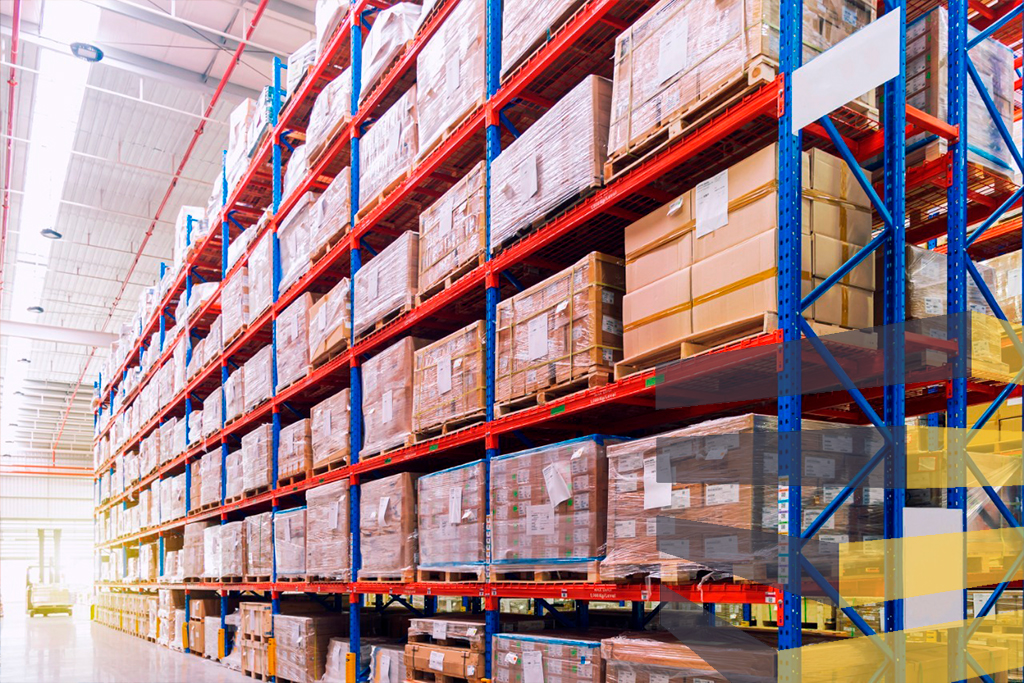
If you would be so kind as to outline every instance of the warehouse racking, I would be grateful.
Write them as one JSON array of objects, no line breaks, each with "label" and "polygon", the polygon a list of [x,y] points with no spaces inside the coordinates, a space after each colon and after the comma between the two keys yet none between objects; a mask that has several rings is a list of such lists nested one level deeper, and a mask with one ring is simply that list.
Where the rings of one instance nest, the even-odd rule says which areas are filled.
[{"label": "warehouse racking", "polygon": [[[617,434],[716,414],[722,405],[698,405],[655,414],[657,392],[671,379],[695,381],[721,373],[727,357],[774,359],[781,347],[777,400],[780,432],[799,433],[801,417],[825,416],[840,422],[871,422],[887,440],[872,462],[886,466],[885,537],[902,537],[901,430],[905,417],[945,410],[947,427],[978,429],[1018,388],[969,378],[965,365],[948,382],[907,383],[901,366],[906,345],[923,343],[896,332],[885,338],[886,387],[861,389],[841,371],[799,313],[875,249],[884,251],[884,324],[894,330],[905,321],[904,245],[945,237],[948,254],[948,311],[952,320],[966,312],[967,278],[974,278],[998,318],[1006,319],[970,259],[1021,248],[1020,218],[996,224],[1001,214],[1019,203],[1022,188],[968,167],[964,138],[969,61],[967,23],[1018,48],[1023,6],[1012,1],[986,6],[964,0],[949,2],[949,124],[905,105],[905,72],[885,85],[882,125],[845,108],[793,135],[789,75],[801,65],[801,1],[782,2],[780,75],[656,154],[630,168],[523,239],[492,255],[488,238],[485,261],[450,286],[351,345],[349,349],[286,388],[265,402],[105,502],[96,499],[100,512],[132,500],[155,480],[184,471],[187,492],[196,458],[218,445],[225,460],[232,440],[261,423],[272,422],[275,483],[279,430],[335,388],[351,388],[351,464],[334,471],[226,504],[223,459],[220,507],[201,511],[187,509],[186,517],[100,544],[100,550],[119,548],[126,566],[129,547],[156,537],[163,575],[163,537],[190,522],[289,507],[310,487],[348,477],[351,483],[351,529],[359,528],[359,479],[416,468],[440,469],[450,464],[497,455],[503,442],[526,444],[602,424],[601,430]],[[359,103],[361,41],[386,1],[359,0],[291,99],[282,107],[282,64],[277,63],[272,101],[271,129],[236,188],[229,193],[225,179],[222,226],[202,239],[139,336],[139,342],[113,377],[99,380],[98,439],[139,393],[153,372],[127,393],[118,387],[141,356],[143,340],[159,331],[161,355],[154,368],[168,359],[175,340],[165,339],[165,321],[178,298],[189,297],[194,281],[226,281],[244,265],[257,240],[229,270],[227,247],[244,229],[274,233],[273,305],[119,450],[126,452],[169,417],[185,415],[226,381],[231,370],[268,343],[276,354],[276,317],[304,291],[321,291],[355,272],[395,235],[415,225],[419,203],[431,200],[481,159],[490,166],[505,144],[588,73],[607,73],[614,37],[654,3],[637,0],[589,0],[502,82],[500,76],[501,2],[487,0],[487,98],[410,171],[409,176],[364,216],[358,212],[360,141],[370,125],[413,81],[416,56],[457,2],[440,0],[374,90]],[[779,277],[779,330],[727,346],[669,370],[654,368],[498,418],[494,412],[495,311],[499,298],[518,289],[525,265],[561,267],[593,249],[621,252],[622,227],[773,139],[779,143],[780,246]],[[361,362],[403,334],[418,333],[436,337],[481,316],[486,319],[488,366],[485,422],[361,461]],[[806,297],[800,291],[800,152],[807,145],[822,146],[850,161],[885,155],[884,191],[869,190],[882,229],[866,248]],[[270,592],[276,612],[281,592],[349,594],[352,649],[358,661],[359,615],[364,596],[424,596],[428,613],[439,595],[482,598],[489,635],[496,632],[499,601],[505,598],[576,600],[578,624],[586,624],[588,601],[632,601],[635,624],[645,624],[644,603],[659,601],[658,589],[649,585],[566,583],[329,583],[277,582],[276,573],[268,583],[108,584],[110,590],[184,589],[189,592],[217,590],[225,603],[230,591]],[[838,594],[800,558],[799,547],[816,533],[868,473],[859,474],[808,528],[801,529],[799,441],[780,452],[780,477],[788,477],[791,551],[785,588],[730,583],[677,588],[686,598],[706,604],[781,603],[779,648],[800,647],[800,603],[808,577],[834,598]],[[346,165],[352,169],[352,230],[286,291],[281,291],[277,225],[308,189],[320,189]],[[349,65],[353,74],[352,119],[292,192],[282,197],[282,176],[294,133],[304,130],[316,93]],[[810,351],[841,378],[844,395],[802,401],[799,375]],[[925,130],[948,141],[946,154],[906,172],[904,137]],[[218,290],[193,317],[179,338],[202,337],[219,311]],[[905,41],[906,23],[938,3],[891,1],[884,11],[901,10],[901,40]],[[894,600],[885,611],[885,631],[903,630],[902,603]],[[968,403],[992,403],[976,426],[965,422]],[[986,490],[1011,527],[1021,523],[995,490]],[[966,531],[965,489],[950,489],[948,506],[963,510]],[[1019,167],[1024,163],[1007,129],[999,128]],[[842,610],[865,634],[872,631],[851,607]],[[358,533],[353,533],[353,570],[360,566]],[[996,603],[1006,583],[996,588],[981,614]],[[115,453],[96,470],[113,474]],[[268,206],[274,214],[269,224],[257,223]],[[961,349],[968,331],[959,329]],[[968,236],[967,225],[982,224]],[[965,441],[955,447],[965,457]]]}]

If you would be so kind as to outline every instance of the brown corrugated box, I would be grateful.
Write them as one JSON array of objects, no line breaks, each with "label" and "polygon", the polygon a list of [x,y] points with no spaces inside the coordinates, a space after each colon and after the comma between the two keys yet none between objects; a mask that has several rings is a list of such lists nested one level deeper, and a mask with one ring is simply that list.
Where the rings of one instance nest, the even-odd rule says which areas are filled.
[{"label": "brown corrugated box", "polygon": [[415,352],[414,363],[412,428],[415,433],[435,430],[443,425],[459,423],[475,416],[483,417],[486,396],[484,340],[485,331],[483,322],[477,321],[454,333]]},{"label": "brown corrugated box", "polygon": [[349,308],[350,280],[344,277],[327,293],[309,307],[308,316],[309,359],[313,366],[323,363],[332,355],[347,347],[350,339]]},{"label": "brown corrugated box", "polygon": [[[623,320],[627,321],[624,326],[624,358],[631,358],[672,341],[686,338],[692,334],[692,303],[693,297],[691,281],[692,268],[685,267],[644,287],[629,291],[623,298]],[[629,272],[627,264],[627,283]]]},{"label": "brown corrugated box", "polygon": [[361,494],[359,529],[363,562],[358,574],[359,581],[365,578],[398,577],[401,581],[413,575],[413,570],[418,561],[418,550],[415,485],[418,476],[410,473],[402,473],[361,484]]}]

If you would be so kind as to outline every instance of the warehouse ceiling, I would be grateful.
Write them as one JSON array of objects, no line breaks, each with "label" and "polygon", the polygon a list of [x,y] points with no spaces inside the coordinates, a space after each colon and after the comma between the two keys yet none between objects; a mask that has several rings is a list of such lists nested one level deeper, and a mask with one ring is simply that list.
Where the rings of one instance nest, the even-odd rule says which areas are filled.
[{"label": "warehouse ceiling", "polygon": [[[171,262],[174,221],[182,205],[206,206],[227,140],[227,119],[234,106],[272,80],[274,55],[284,58],[313,36],[313,0],[271,0],[173,189],[172,178],[259,2],[252,0],[21,0],[20,45],[15,65],[13,135],[7,136],[14,0],[0,0],[3,87],[0,103],[3,142],[13,141],[7,246],[3,254],[3,290],[0,311],[0,448],[5,464],[55,458],[58,464],[91,464],[93,383],[108,353],[106,345],[135,314],[141,292],[158,280],[161,262]],[[70,56],[71,42],[92,44],[104,52],[101,62],[91,63]],[[46,228],[62,235],[56,241],[40,235]],[[157,212],[166,194],[169,200],[157,219]]]}]

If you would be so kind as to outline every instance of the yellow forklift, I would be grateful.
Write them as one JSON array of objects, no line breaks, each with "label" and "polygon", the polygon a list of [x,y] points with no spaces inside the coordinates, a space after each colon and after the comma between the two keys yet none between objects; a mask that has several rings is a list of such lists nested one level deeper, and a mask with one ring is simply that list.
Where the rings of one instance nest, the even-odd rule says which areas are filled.
[{"label": "yellow forklift", "polygon": [[73,609],[73,595],[66,585],[60,567],[60,551],[61,529],[52,530],[54,552],[51,562],[47,563],[45,553],[46,529],[38,529],[39,555],[38,565],[28,567],[26,571],[26,611],[29,616],[56,614],[62,613],[71,616]]}]

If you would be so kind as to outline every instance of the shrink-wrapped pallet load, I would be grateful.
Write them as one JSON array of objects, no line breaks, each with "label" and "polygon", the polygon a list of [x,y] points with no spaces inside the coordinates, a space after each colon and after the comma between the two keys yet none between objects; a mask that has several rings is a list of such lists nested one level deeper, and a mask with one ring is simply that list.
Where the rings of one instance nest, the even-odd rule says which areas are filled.
[{"label": "shrink-wrapped pallet load", "polygon": [[[346,638],[331,637],[329,642],[324,676],[320,679],[320,683],[355,683],[347,675],[347,657],[351,651],[351,642]],[[367,669],[372,669],[371,658],[374,645],[382,640],[360,634],[360,660]]]},{"label": "shrink-wrapped pallet load", "polygon": [[319,580],[338,581],[349,581],[351,576],[350,545],[349,479],[343,479],[308,490],[306,494],[307,510],[306,571],[309,576]]},{"label": "shrink-wrapped pallet load", "polygon": [[582,4],[579,0],[507,0],[502,7],[501,30],[501,76],[503,80],[541,44],[550,38],[551,34]]},{"label": "shrink-wrapped pallet load", "polygon": [[225,402],[225,420],[229,423],[242,415],[245,411],[244,378],[244,365],[232,370],[223,386]]},{"label": "shrink-wrapped pallet load", "polygon": [[[685,127],[728,103],[758,84],[773,81],[778,65],[780,8],[779,3],[699,0],[662,0],[617,37],[615,47],[613,113],[608,145],[610,158],[619,159],[630,153],[641,153],[667,138],[660,134],[668,127],[668,139],[677,137]],[[874,20],[874,5],[860,0],[830,0],[807,8],[803,41],[804,63]],[[868,95],[857,110],[870,109],[874,97]]]},{"label": "shrink-wrapped pallet load", "polygon": [[485,470],[483,460],[422,476],[417,482],[417,508],[420,543],[419,580],[443,580],[449,573],[476,574],[474,580],[484,580],[484,568],[486,561],[485,533],[487,488]]},{"label": "shrink-wrapped pallet load", "polygon": [[405,647],[401,645],[380,645],[372,647],[370,660],[371,678],[371,683],[403,683],[406,679],[405,656]]},{"label": "shrink-wrapped pallet load", "polygon": [[183,579],[198,579],[203,577],[205,568],[204,549],[204,531],[215,523],[211,521],[187,523],[184,527],[184,543],[182,551],[183,563]]},{"label": "shrink-wrapped pallet load", "polygon": [[313,39],[303,44],[288,56],[286,74],[286,93],[289,98],[304,80],[308,71],[316,61],[317,53],[317,41]]},{"label": "shrink-wrapped pallet load", "polygon": [[201,482],[200,505],[203,507],[220,504],[221,498],[221,481],[222,455],[219,448],[202,456],[199,462],[199,468],[201,472]]},{"label": "shrink-wrapped pallet load", "polygon": [[312,467],[312,453],[310,423],[310,419],[301,419],[281,429],[280,434],[278,452],[278,477],[279,483],[291,478],[308,476]]},{"label": "shrink-wrapped pallet load", "polygon": [[[947,315],[947,254],[912,245],[907,245],[905,257],[906,269],[906,306],[908,319],[922,319],[930,317]],[[991,314],[988,304],[974,279],[969,277],[967,281],[967,311],[987,315]],[[975,265],[989,289],[994,291],[998,282],[997,272],[992,268],[992,261]],[[1018,268],[1015,281],[1020,284],[1020,272]]]},{"label": "shrink-wrapped pallet load", "polygon": [[226,502],[231,502],[236,498],[241,496],[244,491],[244,481],[243,454],[241,450],[237,450],[228,454],[225,461],[226,471],[225,482],[226,480],[225,497]]},{"label": "shrink-wrapped pallet load", "polygon": [[496,400],[500,403],[531,396],[548,388],[564,387],[577,380],[610,375],[615,362],[622,359],[622,295],[625,283],[621,260],[593,251],[571,267],[499,303],[497,310],[497,345]]},{"label": "shrink-wrapped pallet load", "polygon": [[320,91],[313,105],[306,133],[306,143],[311,161],[316,162],[326,149],[338,136],[351,117],[352,101],[352,75],[351,68],[346,68]]},{"label": "shrink-wrapped pallet load", "polygon": [[[601,650],[605,666],[607,683],[624,683],[644,681],[705,681],[715,683],[726,680],[707,660],[729,664],[729,673],[741,679],[754,680],[769,672],[775,672],[776,664],[773,648],[749,648],[737,647],[734,641],[722,640],[720,644],[713,640],[718,629],[709,627],[697,650],[693,650],[671,633],[627,633],[601,641]],[[735,638],[735,628],[721,628],[722,635]]]},{"label": "shrink-wrapped pallet load", "polygon": [[553,677],[558,678],[564,683],[604,683],[604,665],[601,655],[600,641],[588,634],[575,634],[562,637],[554,636],[499,633],[492,637],[492,671],[495,681],[517,681],[528,682],[549,680]]},{"label": "shrink-wrapped pallet load", "polygon": [[246,548],[246,524],[244,520],[234,521],[220,526],[220,550],[221,556],[220,577],[235,577],[242,578],[245,574]]},{"label": "shrink-wrapped pallet load", "polygon": [[485,4],[483,0],[458,0],[456,5],[420,51],[416,63],[420,151],[423,157],[451,130],[481,103],[485,96]]},{"label": "shrink-wrapped pallet load", "polygon": [[295,147],[286,165],[282,185],[282,197],[288,197],[295,191],[296,191],[306,176],[309,170],[306,144],[302,144]]},{"label": "shrink-wrapped pallet load", "polygon": [[331,39],[344,25],[350,6],[349,0],[316,0],[314,12],[314,23],[316,34],[317,60],[323,55]]},{"label": "shrink-wrapped pallet load", "polygon": [[359,531],[363,561],[358,573],[358,580],[369,579],[392,578],[405,582],[413,580],[415,566],[418,561],[418,547],[415,490],[417,475],[406,472],[361,484]]},{"label": "shrink-wrapped pallet load", "polygon": [[139,581],[145,583],[155,582],[158,577],[158,552],[156,543],[148,543],[140,545],[139,552]]},{"label": "shrink-wrapped pallet load", "polygon": [[478,321],[454,333],[415,352],[413,386],[413,431],[417,434],[456,427],[483,417],[485,411],[486,389],[484,343],[485,331],[484,322]]},{"label": "shrink-wrapped pallet load", "polygon": [[245,563],[244,570],[245,576],[255,578],[266,577],[268,580],[272,572],[273,553],[272,536],[272,512],[265,512],[256,515],[252,515],[245,518]]},{"label": "shrink-wrapped pallet load", "polygon": [[244,394],[246,411],[252,410],[270,398],[273,392],[273,359],[272,346],[268,345],[256,352],[244,365],[245,373]]},{"label": "shrink-wrapped pallet load", "polygon": [[565,206],[589,189],[601,185],[607,146],[611,83],[606,79],[596,76],[589,76],[560,100],[510,145],[491,163],[491,246],[496,249],[526,231],[553,211]]},{"label": "shrink-wrapped pallet load", "polygon": [[619,439],[595,435],[492,458],[490,477],[490,506],[492,518],[492,580],[500,581],[512,574],[540,571],[570,571],[596,581],[597,561],[605,556],[608,473],[605,445],[617,443]]},{"label": "shrink-wrapped pallet load", "polygon": [[302,508],[273,513],[273,551],[276,569],[278,577],[303,577],[306,573],[306,508]]},{"label": "shrink-wrapped pallet load", "polygon": [[[608,550],[599,570],[603,581],[647,580],[654,578],[675,584],[707,571],[757,581],[772,580],[778,546],[764,543],[757,534],[767,534],[769,539],[779,533],[778,419],[769,416],[751,414],[713,420],[668,433],[608,446]],[[804,526],[809,526],[842,489],[843,472],[856,473],[881,446],[881,439],[871,428],[839,427],[825,422],[803,420],[800,442],[804,462],[802,500]],[[881,534],[881,508],[874,481],[867,483],[859,501],[847,501],[815,538],[823,542],[841,543]],[[672,528],[664,524],[666,517],[691,523]]]},{"label": "shrink-wrapped pallet load", "polygon": [[277,388],[281,389],[306,376],[310,369],[309,312],[313,302],[312,294],[307,292],[300,295],[286,308],[279,314],[276,327],[277,337]]},{"label": "shrink-wrapped pallet load", "polygon": [[362,51],[362,61],[360,99],[365,98],[374,88],[389,66],[405,45],[414,36],[421,17],[421,6],[413,3],[399,3],[380,12],[375,19],[373,26],[366,36]]},{"label": "shrink-wrapped pallet load", "polygon": [[323,468],[330,470],[348,463],[351,450],[350,437],[350,391],[346,388],[321,402],[312,408],[310,421],[311,427],[312,468],[319,473]]},{"label": "shrink-wrapped pallet load", "polygon": [[249,257],[248,264],[249,308],[248,323],[252,324],[269,308],[273,301],[272,260],[272,247],[273,235],[268,231],[260,238]]},{"label": "shrink-wrapped pallet load", "polygon": [[203,530],[203,572],[202,576],[207,579],[219,580],[221,576],[222,566],[222,526],[217,523],[208,527]]},{"label": "shrink-wrapped pallet load", "polygon": [[354,333],[357,338],[372,330],[375,324],[388,318],[395,313],[412,306],[417,292],[418,280],[419,235],[415,232],[405,232],[364,266],[358,270],[354,278]]},{"label": "shrink-wrapped pallet load", "polygon": [[272,473],[272,428],[270,424],[262,424],[241,438],[242,466],[244,489],[247,492],[257,491],[272,485],[271,479]]},{"label": "shrink-wrapped pallet load", "polygon": [[363,405],[364,443],[360,453],[370,455],[405,445],[411,440],[413,405],[413,374],[415,350],[423,346],[425,341],[410,337],[405,337],[367,361],[363,365],[364,390]]},{"label": "shrink-wrapped pallet load", "polygon": [[[979,265],[979,271],[983,265],[992,270],[994,278],[994,286],[991,290],[1007,319],[1014,323],[1020,323],[1022,315],[1022,253],[1020,249],[988,260]],[[985,315],[995,315],[990,311],[985,311]]]},{"label": "shrink-wrapped pallet load", "polygon": [[419,225],[419,257],[418,290],[421,298],[442,290],[447,283],[456,279],[469,269],[481,262],[486,246],[486,170],[484,162],[480,162],[441,197],[420,214]]},{"label": "shrink-wrapped pallet load", "polygon": [[297,615],[275,614],[273,620],[275,651],[275,673],[278,678],[296,683],[321,683],[324,676],[330,642],[333,637],[347,634],[348,626],[348,616],[341,614],[309,615]]},{"label": "shrink-wrapped pallet load", "polygon": [[360,213],[371,209],[379,199],[404,178],[419,150],[416,106],[417,90],[415,85],[404,94],[380,117],[363,137],[360,149],[366,151],[361,161],[359,184],[359,201]]},{"label": "shrink-wrapped pallet load", "polygon": [[223,338],[226,343],[230,343],[247,327],[249,318],[249,291],[248,268],[243,266],[232,275],[224,284],[221,297],[221,304],[223,324]]},{"label": "shrink-wrapped pallet load", "polygon": [[310,306],[308,313],[308,354],[310,363],[315,366],[320,365],[347,347],[350,340],[350,282],[348,278],[343,278],[331,290]]},{"label": "shrink-wrapped pallet load", "polygon": [[350,167],[344,167],[319,197],[311,209],[310,218],[310,238],[311,260],[316,261],[325,254],[328,248],[338,244],[342,236],[346,234],[351,224],[351,192],[350,183],[351,171]]},{"label": "shrink-wrapped pallet load", "polygon": [[308,269],[311,252],[311,234],[310,214],[318,196],[312,192],[306,192],[299,199],[282,221],[277,230],[279,246],[281,273],[279,291],[284,294]]}]

